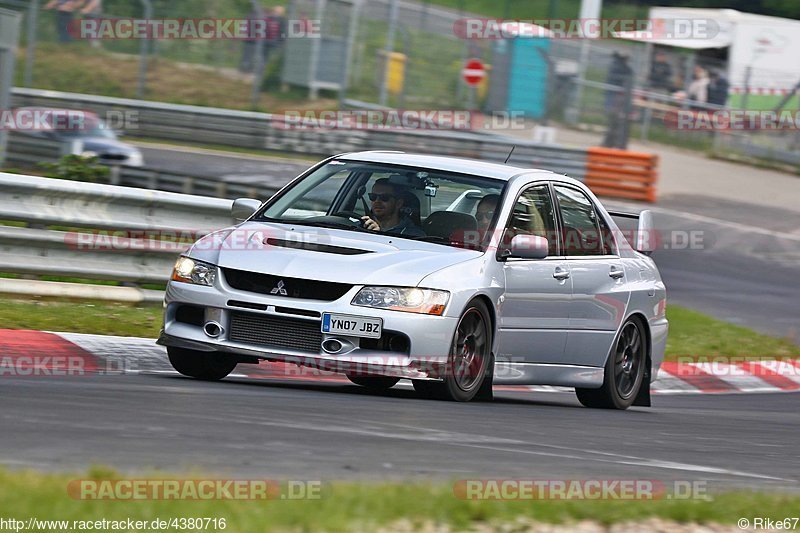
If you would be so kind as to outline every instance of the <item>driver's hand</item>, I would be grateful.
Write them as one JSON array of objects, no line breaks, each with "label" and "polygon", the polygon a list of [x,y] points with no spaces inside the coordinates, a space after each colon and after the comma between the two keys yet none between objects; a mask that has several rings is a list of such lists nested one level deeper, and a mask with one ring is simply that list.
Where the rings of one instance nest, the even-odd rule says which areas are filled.
[{"label": "driver's hand", "polygon": [[378,223],[368,216],[361,217],[362,222],[362,226],[367,229],[374,231],[379,231],[380,227]]}]

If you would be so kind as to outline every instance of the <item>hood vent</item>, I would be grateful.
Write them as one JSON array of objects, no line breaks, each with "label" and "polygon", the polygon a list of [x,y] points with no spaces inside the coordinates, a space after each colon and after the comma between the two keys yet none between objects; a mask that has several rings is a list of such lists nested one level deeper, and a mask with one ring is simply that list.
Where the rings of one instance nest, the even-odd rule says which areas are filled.
[{"label": "hood vent", "polygon": [[282,247],[327,253],[342,255],[359,255],[373,252],[367,250],[357,249],[323,244],[310,242],[305,242],[290,240],[284,240],[272,238],[266,238],[263,242],[271,246]]}]

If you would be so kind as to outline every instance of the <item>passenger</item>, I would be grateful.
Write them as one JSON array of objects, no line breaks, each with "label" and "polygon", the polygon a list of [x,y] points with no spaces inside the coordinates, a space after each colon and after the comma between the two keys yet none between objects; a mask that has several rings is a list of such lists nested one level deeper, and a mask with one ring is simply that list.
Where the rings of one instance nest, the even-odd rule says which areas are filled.
[{"label": "passenger", "polygon": [[499,194],[488,194],[479,201],[476,210],[477,227],[479,234],[479,242],[482,242],[488,230],[490,224],[494,217],[496,209],[499,204],[500,196]]},{"label": "passenger", "polygon": [[381,178],[376,181],[369,196],[372,204],[371,215],[361,217],[364,227],[371,230],[411,237],[425,236],[425,232],[419,227],[406,215],[401,212],[404,205],[403,196],[405,192],[403,188],[391,182],[386,178]]}]

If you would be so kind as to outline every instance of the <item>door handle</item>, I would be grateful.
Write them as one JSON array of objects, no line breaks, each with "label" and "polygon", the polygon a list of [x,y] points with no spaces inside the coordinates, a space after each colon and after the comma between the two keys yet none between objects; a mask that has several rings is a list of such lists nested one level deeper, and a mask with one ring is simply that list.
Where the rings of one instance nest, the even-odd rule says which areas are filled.
[{"label": "door handle", "polygon": [[570,277],[570,273],[568,270],[564,269],[561,267],[556,267],[553,274],[553,277],[558,280],[561,281],[568,279]]},{"label": "door handle", "polygon": [[611,266],[610,268],[609,275],[611,278],[618,279],[622,278],[625,274],[623,269],[620,268],[615,266]]}]

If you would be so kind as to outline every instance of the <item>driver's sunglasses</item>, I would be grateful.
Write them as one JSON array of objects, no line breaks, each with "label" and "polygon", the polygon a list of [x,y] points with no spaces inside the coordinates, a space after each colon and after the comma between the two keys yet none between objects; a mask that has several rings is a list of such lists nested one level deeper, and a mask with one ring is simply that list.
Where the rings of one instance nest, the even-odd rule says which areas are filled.
[{"label": "driver's sunglasses", "polygon": [[371,201],[375,201],[379,199],[383,202],[387,202],[396,197],[395,195],[390,193],[369,193],[368,196]]},{"label": "driver's sunglasses", "polygon": [[476,215],[476,219],[480,220],[484,219],[485,220],[491,220],[494,216],[495,212],[493,211],[487,211],[485,212],[477,212]]}]

